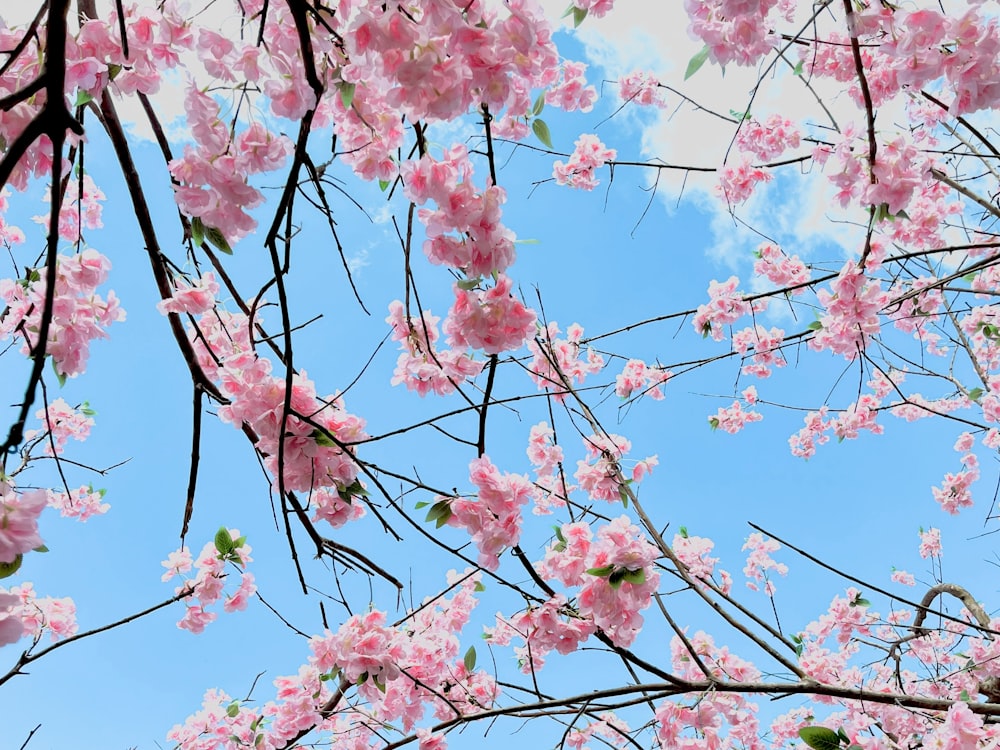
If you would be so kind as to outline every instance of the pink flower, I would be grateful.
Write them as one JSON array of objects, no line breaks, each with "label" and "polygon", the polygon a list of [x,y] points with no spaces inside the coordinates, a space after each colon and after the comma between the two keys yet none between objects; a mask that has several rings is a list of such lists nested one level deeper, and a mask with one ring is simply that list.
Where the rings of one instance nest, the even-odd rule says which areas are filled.
[{"label": "pink flower", "polygon": [[444,329],[454,346],[482,349],[488,354],[495,354],[519,348],[530,334],[535,324],[535,313],[509,293],[514,281],[500,273],[493,287],[485,292],[474,290],[463,290],[456,284],[454,288],[455,301],[444,323]]},{"label": "pink flower", "polygon": [[558,184],[587,190],[591,190],[600,183],[594,176],[594,171],[617,157],[616,149],[609,149],[594,135],[584,134],[579,137],[575,143],[575,150],[571,155],[568,162],[556,161],[553,166],[553,176]]},{"label": "pink flower", "polygon": [[0,647],[14,643],[20,639],[24,633],[24,625],[18,613],[20,602],[19,597],[0,589]]},{"label": "pink flower", "polygon": [[209,311],[215,304],[215,298],[220,288],[213,272],[209,272],[192,283],[182,278],[176,278],[175,283],[175,290],[170,298],[160,301],[157,305],[157,309],[164,315],[171,313],[199,315]]},{"label": "pink flower", "polygon": [[37,518],[47,503],[47,493],[43,490],[35,490],[17,494],[5,484],[0,484],[3,491],[0,497],[0,563],[13,563],[19,554],[23,554],[43,545],[43,541],[38,532]]},{"label": "pink flower", "polygon": [[942,553],[940,534],[940,530],[932,527],[926,531],[920,529],[920,542],[919,553],[921,557],[925,559],[929,557],[940,557]]}]

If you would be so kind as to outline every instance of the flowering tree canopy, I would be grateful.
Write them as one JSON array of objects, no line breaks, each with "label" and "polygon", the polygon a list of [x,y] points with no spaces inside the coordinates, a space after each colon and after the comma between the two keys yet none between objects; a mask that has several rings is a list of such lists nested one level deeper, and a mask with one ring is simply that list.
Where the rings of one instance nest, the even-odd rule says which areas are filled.
[{"label": "flowering tree canopy", "polygon": [[[913,558],[930,561],[929,577],[895,568],[880,581],[852,576],[848,544],[836,560],[756,523],[736,531],[720,511],[717,528],[687,529],[670,494],[685,471],[723,474],[759,422],[795,415],[785,445],[765,447],[803,461],[833,450],[831,436],[881,448],[928,420],[959,455],[925,445],[886,455],[908,472],[930,465],[939,478],[923,497],[882,511],[871,497],[871,526],[913,528],[917,502],[979,523],[992,517],[980,462],[1000,449],[1000,142],[1000,21],[987,2],[685,0],[686,30],[699,51],[670,70],[630,69],[603,83],[574,55],[588,29],[615,19],[614,0],[574,0],[564,14],[535,0],[157,0],[46,0],[37,8],[0,9],[0,238],[10,270],[0,280],[4,426],[0,441],[0,689],[11,692],[72,650],[169,619],[169,633],[144,635],[144,650],[225,627],[253,678],[191,685],[190,714],[156,716],[173,749],[459,747],[463,730],[508,734],[530,719],[542,746],[855,750],[995,748],[1000,738],[1000,626],[979,577],[945,578],[938,525],[913,535]],[[624,288],[615,273],[655,277],[617,249],[557,241],[540,250],[553,274],[536,286],[526,216],[554,204],[593,207],[544,216],[557,238],[618,191],[625,173],[651,194],[634,212],[640,225],[659,195],[727,222],[725,271],[702,279],[668,236],[670,273]],[[143,467],[149,517],[168,507],[175,526],[122,524],[117,564],[99,567],[56,530],[56,516],[113,524],[122,451]],[[777,592],[792,567],[830,571],[821,609],[787,617]],[[678,465],[666,425],[680,435],[712,427],[715,469]],[[781,476],[776,458],[739,478],[785,509],[806,492]],[[139,604],[123,615],[92,591],[63,591],[58,567],[86,570]],[[133,419],[105,437],[88,388],[116,394]],[[169,380],[191,406],[181,419],[156,386],[162,345],[169,345]],[[625,158],[627,129],[654,121],[668,141],[646,140],[643,158]],[[734,108],[718,111],[704,79],[722,70],[750,86],[724,89]],[[273,651],[243,610],[258,610],[300,654]],[[847,466],[838,477],[855,495],[893,486]],[[57,708],[37,703],[15,741],[27,746]],[[236,440],[253,477],[224,476]],[[679,278],[692,295],[638,293],[646,282],[665,290]],[[667,411],[692,390],[701,415]],[[163,565],[155,573],[136,562],[150,548]],[[87,674],[72,676],[73,694],[94,691]],[[814,529],[837,508],[808,508]],[[378,283],[365,284],[366,262],[378,267]],[[357,252],[370,236],[378,259]]]}]

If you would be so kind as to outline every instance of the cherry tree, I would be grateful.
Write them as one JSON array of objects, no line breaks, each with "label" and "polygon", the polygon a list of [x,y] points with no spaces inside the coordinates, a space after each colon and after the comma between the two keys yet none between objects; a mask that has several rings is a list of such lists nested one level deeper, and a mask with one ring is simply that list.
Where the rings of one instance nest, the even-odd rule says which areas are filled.
[{"label": "cherry tree", "polygon": [[[561,20],[533,0],[343,0],[47,1],[24,18],[0,14],[0,236],[13,273],[0,281],[6,423],[0,478],[0,687],[16,691],[38,664],[164,615],[190,635],[226,626],[245,644],[256,636],[239,622],[257,608],[303,649],[300,660],[275,664],[263,648],[253,658],[263,680],[192,685],[191,715],[159,716],[171,748],[444,748],[466,729],[505,734],[528,720],[556,747],[769,748],[993,748],[1000,736],[1000,627],[973,578],[944,578],[940,528],[920,529],[913,555],[931,562],[930,581],[899,568],[879,581],[852,576],[849,558],[830,559],[755,523],[739,548],[717,548],[713,529],[686,529],[659,495],[678,471],[665,444],[648,454],[631,428],[714,376],[729,385],[721,405],[699,396],[701,416],[681,431],[714,429],[723,463],[762,422],[793,409],[798,423],[781,449],[804,461],[832,450],[831,438],[872,442],[889,427],[930,419],[949,435],[957,456],[925,450],[913,462],[941,468],[924,501],[946,514],[991,519],[980,461],[1000,449],[1000,336],[996,113],[1000,106],[1000,29],[988,3],[685,0],[688,33],[701,50],[671,71],[631,70],[605,83],[555,45],[616,12],[613,0],[574,0]],[[176,526],[155,538],[162,567],[142,588],[147,604],[118,616],[34,579],[56,514],[98,525],[114,517],[116,457],[101,456],[100,410],[84,399],[92,360],[112,356],[127,313],[155,310],[187,379],[176,384],[191,401],[183,492],[155,499],[175,510]],[[595,303],[580,295],[551,319],[553,290],[521,284],[527,241],[510,217],[544,191],[578,202],[600,187],[611,200],[626,175],[643,185],[656,212],[659,191],[684,202],[687,190],[731,224],[745,278],[685,278],[698,297],[688,308],[665,296],[634,301],[632,320],[593,324]],[[629,159],[614,124],[651,116],[669,131],[675,115],[720,138],[705,164],[654,154]],[[261,469],[253,490],[236,505],[206,492],[198,479],[225,460],[219,422]],[[790,567],[830,571],[827,607],[792,625],[777,594]],[[363,287],[350,243],[390,225],[392,286]],[[765,207],[803,208],[794,196],[820,202],[828,243],[822,255],[795,224]],[[719,67],[752,81],[727,113],[698,82]],[[116,266],[144,252],[145,279],[115,276]],[[599,136],[582,116],[603,104],[612,111]],[[151,449],[147,418],[121,441]],[[398,575],[400,555],[422,563],[417,581]],[[578,248],[557,246],[558,265],[580,265]],[[114,233],[128,222],[140,246],[120,247]],[[272,518],[267,540],[239,531]],[[273,592],[296,594],[295,609],[272,605]],[[321,316],[334,319],[323,342],[311,337]],[[889,522],[912,525],[912,512],[898,507]],[[146,390],[140,409],[154,411],[160,395]],[[307,280],[322,285],[322,297],[300,293]]]}]

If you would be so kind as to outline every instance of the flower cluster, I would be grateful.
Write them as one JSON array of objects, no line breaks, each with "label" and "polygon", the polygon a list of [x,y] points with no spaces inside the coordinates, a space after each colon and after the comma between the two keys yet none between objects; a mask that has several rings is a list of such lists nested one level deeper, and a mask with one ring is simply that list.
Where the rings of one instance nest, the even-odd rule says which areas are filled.
[{"label": "flower cluster", "polygon": [[[54,300],[45,351],[51,355],[57,372],[63,377],[75,377],[85,370],[91,340],[107,337],[105,329],[115,322],[123,321],[126,317],[113,291],[109,292],[106,300],[96,293],[96,288],[105,282],[112,263],[108,259],[91,248],[71,256],[58,256]],[[6,303],[7,309],[0,321],[0,339],[24,339],[21,351],[27,356],[37,344],[37,337],[40,331],[46,290],[47,268],[41,268],[23,280],[0,279],[0,299]]]},{"label": "flower cluster", "polygon": [[544,334],[529,342],[527,346],[533,357],[529,367],[532,378],[539,388],[553,392],[556,399],[561,402],[566,396],[566,385],[583,384],[587,375],[596,374],[604,367],[604,358],[588,346],[585,358],[581,358],[582,348],[583,327],[575,323],[567,328],[565,339],[557,338],[560,332],[557,322],[551,322]]},{"label": "flower cluster", "polygon": [[583,134],[575,141],[575,148],[567,163],[557,160],[553,166],[553,176],[558,184],[586,190],[591,190],[599,184],[594,174],[595,170],[604,166],[607,162],[616,159],[617,153],[615,149],[608,148],[594,135]]},{"label": "flower cluster", "polygon": [[529,336],[535,325],[536,314],[510,293],[514,281],[505,275],[499,274],[493,287],[485,291],[463,289],[457,282],[454,287],[455,301],[444,323],[444,330],[452,346],[483,350],[488,354],[497,354],[519,348]]}]

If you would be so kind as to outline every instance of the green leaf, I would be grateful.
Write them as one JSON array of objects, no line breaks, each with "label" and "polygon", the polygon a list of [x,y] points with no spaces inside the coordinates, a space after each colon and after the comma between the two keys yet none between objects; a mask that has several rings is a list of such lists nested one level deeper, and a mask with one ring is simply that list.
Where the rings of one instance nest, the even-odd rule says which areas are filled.
[{"label": "green leaf", "polygon": [[803,75],[804,61],[800,60],[795,66],[793,70],[793,75],[801,77]]},{"label": "green leaf", "polygon": [[813,321],[807,325],[807,330],[817,331],[822,330],[823,327],[821,321]]},{"label": "green leaf", "polygon": [[364,684],[368,678],[368,673],[363,671],[358,677],[355,684],[359,686]]},{"label": "green leaf", "polygon": [[324,447],[334,447],[337,445],[325,432],[315,428],[309,437],[316,441],[317,445]]},{"label": "green leaf", "polygon": [[627,508],[629,500],[629,492],[627,486],[623,485],[619,485],[619,495],[624,507]]},{"label": "green leaf", "polygon": [[615,568],[612,564],[607,566],[592,568],[588,569],[586,572],[591,575],[598,577],[605,577],[609,575],[614,572]]},{"label": "green leaf", "polygon": [[477,657],[476,651],[474,646],[470,646],[464,656],[463,661],[466,670],[470,673],[475,669]]},{"label": "green leaf", "polygon": [[205,227],[200,217],[194,217],[191,222],[191,227],[192,241],[195,246],[199,247],[205,242]]},{"label": "green leaf", "polygon": [[21,567],[23,560],[23,554],[17,554],[12,562],[0,562],[0,579],[9,577],[15,574]]},{"label": "green leaf", "polygon": [[869,600],[859,597],[850,602],[850,606],[855,607],[870,607],[871,603]]},{"label": "green leaf", "polygon": [[537,118],[532,121],[532,130],[536,137],[548,148],[553,148],[550,131],[544,120],[543,120]]},{"label": "green leaf", "polygon": [[815,750],[838,750],[840,743],[837,733],[827,728],[818,726],[812,726],[810,727],[804,727],[799,730],[799,736],[807,745]]},{"label": "green leaf", "polygon": [[243,535],[238,538],[233,542],[233,546],[234,550],[241,547],[245,544],[247,536]]},{"label": "green leaf", "polygon": [[680,526],[678,533],[680,537],[685,539],[689,538],[689,533],[686,526]]},{"label": "green leaf", "polygon": [[58,368],[54,359],[51,360],[53,370],[55,374],[60,387],[64,386],[67,380],[67,376],[62,372]]},{"label": "green leaf", "polygon": [[983,396],[984,392],[983,388],[976,387],[968,391],[968,398],[973,401],[977,401]]},{"label": "green leaf", "polygon": [[228,555],[234,550],[234,542],[228,529],[223,526],[217,532],[214,538],[214,544],[218,552],[222,555]]},{"label": "green leaf", "polygon": [[470,291],[477,288],[482,282],[481,276],[474,279],[459,279],[456,283],[459,288],[465,291]]},{"label": "green leaf", "polygon": [[421,509],[428,506],[431,503],[429,503],[425,501],[418,501],[415,505],[415,509]]},{"label": "green leaf", "polygon": [[444,500],[436,503],[432,506],[427,515],[425,520],[429,522],[432,521],[436,522],[436,527],[440,528],[445,525],[452,514],[450,508],[450,504],[448,500]]},{"label": "green leaf", "polygon": [[32,551],[42,553],[46,553],[50,551],[48,547],[43,544],[33,549]]},{"label": "green leaf", "polygon": [[710,427],[713,431],[719,428],[720,422],[718,418],[713,416],[708,418],[708,420]]},{"label": "green leaf", "polygon": [[474,591],[478,593],[485,591],[486,589],[485,585],[481,582],[477,582],[474,587]]},{"label": "green leaf", "polygon": [[579,27],[588,15],[587,9],[577,7],[573,7],[573,13],[574,27]]},{"label": "green leaf", "polygon": [[238,700],[234,700],[227,706],[226,713],[229,718],[235,718],[239,714],[240,708],[240,704]]},{"label": "green leaf", "polygon": [[729,114],[734,118],[740,121],[749,120],[751,116],[749,111],[743,112],[738,111],[731,109]]},{"label": "green leaf", "polygon": [[354,96],[355,95],[356,85],[353,83],[342,82],[340,86],[340,95],[341,101],[345,109],[350,109],[352,105]]},{"label": "green leaf", "polygon": [[707,60],[709,55],[709,48],[706,44],[702,49],[691,58],[686,69],[684,80],[688,80],[692,76],[702,67]]},{"label": "green leaf", "polygon": [[844,744],[849,744],[850,740],[848,736],[841,726],[837,731],[837,735]]},{"label": "green leaf", "polygon": [[208,241],[220,251],[229,255],[233,254],[232,249],[224,235],[219,229],[212,227],[205,227],[205,235]]},{"label": "green leaf", "polygon": [[526,239],[515,239],[514,242],[516,244],[527,244],[531,245],[540,244],[540,240],[531,238]]},{"label": "green leaf", "polygon": [[117,77],[123,68],[123,66],[116,64],[109,64],[108,67],[109,80],[112,81]]},{"label": "green leaf", "polygon": [[541,114],[544,108],[545,104],[545,97],[544,93],[543,93],[538,95],[538,96],[534,102],[531,112],[531,117],[536,117]]},{"label": "green leaf", "polygon": [[385,191],[388,187],[390,183],[389,181],[380,179],[378,182],[379,187],[382,192],[386,192]]},{"label": "green leaf", "polygon": [[625,570],[622,581],[635,585],[640,585],[646,582],[646,574],[644,569],[640,569],[636,570]]},{"label": "green leaf", "polygon": [[80,412],[84,415],[89,417],[96,416],[97,412],[91,408],[88,401],[84,401],[80,407]]},{"label": "green leaf", "polygon": [[74,103],[74,107],[81,107],[93,101],[93,97],[88,91],[78,90],[76,99]]}]

